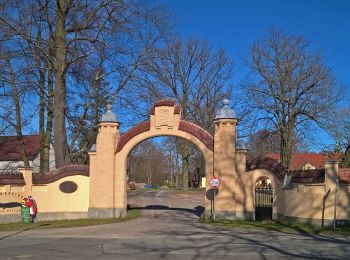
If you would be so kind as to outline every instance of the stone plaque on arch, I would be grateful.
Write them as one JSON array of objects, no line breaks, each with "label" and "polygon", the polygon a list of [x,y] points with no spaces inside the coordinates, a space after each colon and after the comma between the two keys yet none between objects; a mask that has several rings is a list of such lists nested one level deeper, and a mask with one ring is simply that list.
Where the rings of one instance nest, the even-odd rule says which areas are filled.
[{"label": "stone plaque on arch", "polygon": [[159,129],[163,127],[167,127],[169,129],[173,129],[174,125],[174,107],[168,107],[162,106],[160,107],[156,107],[155,110],[155,125],[156,129]]},{"label": "stone plaque on arch", "polygon": [[177,103],[173,100],[159,100],[151,107],[150,114],[151,128],[154,128],[153,127],[158,130],[168,130],[177,129],[179,125],[179,123],[181,116],[181,111],[180,106],[176,104]]}]

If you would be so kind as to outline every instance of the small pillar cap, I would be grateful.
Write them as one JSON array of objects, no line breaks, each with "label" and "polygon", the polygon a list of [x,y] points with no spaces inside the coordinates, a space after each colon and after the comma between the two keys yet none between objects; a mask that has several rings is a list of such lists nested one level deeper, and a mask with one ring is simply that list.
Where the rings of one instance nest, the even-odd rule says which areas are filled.
[{"label": "small pillar cap", "polygon": [[245,142],[244,142],[241,140],[237,140],[236,143],[236,150],[248,150],[248,148],[246,146]]},{"label": "small pillar cap", "polygon": [[107,111],[103,114],[100,120],[101,124],[103,122],[118,122],[117,120],[117,116],[112,111],[112,106],[113,105],[109,104],[105,107],[107,107]]},{"label": "small pillar cap", "polygon": [[229,99],[224,99],[222,103],[223,105],[223,107],[217,110],[219,111],[216,112],[215,119],[213,120],[226,119],[236,119],[236,115],[233,109],[229,108],[228,103],[229,105],[230,101]]},{"label": "small pillar cap", "polygon": [[89,152],[96,152],[96,144],[94,144],[91,146],[91,150],[90,148]]}]

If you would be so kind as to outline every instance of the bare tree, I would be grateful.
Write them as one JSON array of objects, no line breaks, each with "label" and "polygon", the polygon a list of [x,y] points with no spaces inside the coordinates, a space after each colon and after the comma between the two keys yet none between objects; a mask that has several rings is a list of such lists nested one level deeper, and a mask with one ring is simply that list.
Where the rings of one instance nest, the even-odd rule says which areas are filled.
[{"label": "bare tree", "polygon": [[256,41],[251,47],[250,52],[250,57],[248,63],[252,72],[252,76],[249,82],[243,86],[247,94],[247,101],[251,108],[258,113],[257,119],[271,129],[276,129],[280,137],[280,152],[282,164],[286,167],[290,166],[293,148],[295,134],[303,131],[305,125],[315,123],[321,125],[326,116],[333,111],[340,97],[340,88],[335,80],[331,70],[325,65],[320,53],[311,49],[308,43],[302,37],[291,35],[278,31],[272,31],[266,39]]},{"label": "bare tree", "polygon": [[[11,55],[7,52],[4,56],[0,54],[0,67],[1,75],[0,79],[1,83],[1,90],[4,94],[4,97],[0,99],[2,104],[1,106],[3,114],[1,115],[1,119],[9,124],[16,134],[18,141],[21,155],[24,167],[28,167],[30,166],[28,157],[26,151],[22,129],[25,124],[26,123],[21,121],[25,118],[22,113],[23,106],[21,105],[26,95],[27,91],[20,79],[20,77],[23,81],[23,74],[22,67],[18,68],[20,72],[17,74],[10,58]],[[29,114],[25,114],[26,118]]]},{"label": "bare tree", "polygon": [[[114,85],[109,96],[114,97],[108,101],[113,101],[120,90],[124,88],[133,76],[143,58],[142,53],[146,53],[146,49],[164,36],[167,32],[166,23],[161,23],[163,16],[161,9],[153,5],[142,2],[129,0],[121,0],[113,1],[109,0],[97,1],[65,0],[49,1],[50,0],[23,1],[19,0],[14,2],[0,1],[0,28],[11,35],[9,42],[16,40],[28,50],[38,71],[34,74],[38,75],[37,85],[39,89],[40,103],[40,130],[42,149],[47,148],[48,138],[51,138],[50,124],[53,115],[53,131],[56,167],[67,164],[71,161],[66,129],[67,109],[70,104],[69,93],[74,93],[82,85],[72,86],[69,80],[75,77],[74,72],[74,66],[89,63],[99,56],[103,56],[102,70],[96,67],[93,71],[104,71],[103,75],[98,76],[103,79],[115,80],[118,73],[119,83]],[[43,117],[45,108],[47,112],[47,125],[45,133],[43,128],[45,116]],[[83,115],[81,119],[77,128],[80,129],[85,119]],[[84,99],[82,107],[90,105]],[[77,138],[73,135],[73,147]],[[157,30],[158,34],[150,33]]]},{"label": "bare tree", "polygon": [[[170,42],[165,48],[154,48],[149,50],[149,54],[150,58],[143,64],[146,72],[143,77],[139,86],[141,98],[151,103],[158,99],[170,98],[174,99],[180,104],[182,111],[182,117],[187,120],[193,121],[211,132],[213,131],[213,121],[216,109],[220,101],[231,92],[230,84],[232,69],[232,60],[227,56],[223,50],[212,50],[207,43],[203,41],[191,39],[187,41],[178,40]],[[189,157],[194,153],[193,148],[187,141],[178,140],[178,144],[181,152],[182,160],[182,181],[184,189],[188,189],[188,167]]]},{"label": "bare tree", "polygon": [[264,158],[265,157],[267,153],[278,153],[280,152],[279,147],[280,149],[280,139],[278,134],[266,130],[262,130],[258,132],[249,136],[248,145],[249,148],[247,156],[248,159],[260,158]]},{"label": "bare tree", "polygon": [[165,154],[160,145],[150,139],[141,143],[133,149],[128,157],[128,175],[130,181],[143,182],[150,184],[158,184],[163,185],[167,177],[167,160]]},{"label": "bare tree", "polygon": [[344,167],[350,167],[350,105],[347,106],[340,109],[335,113],[330,116],[328,121],[326,125],[328,133],[333,137],[336,142],[336,147],[335,152],[342,152],[343,156],[341,164]]}]

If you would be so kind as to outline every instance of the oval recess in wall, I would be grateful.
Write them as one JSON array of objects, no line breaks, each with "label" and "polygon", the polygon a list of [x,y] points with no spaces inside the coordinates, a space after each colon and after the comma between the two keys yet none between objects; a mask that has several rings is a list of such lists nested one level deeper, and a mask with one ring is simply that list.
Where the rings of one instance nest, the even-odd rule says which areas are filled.
[{"label": "oval recess in wall", "polygon": [[78,187],[76,183],[71,181],[64,181],[66,182],[62,182],[59,186],[59,188],[62,192],[67,193],[72,193],[76,191]]}]

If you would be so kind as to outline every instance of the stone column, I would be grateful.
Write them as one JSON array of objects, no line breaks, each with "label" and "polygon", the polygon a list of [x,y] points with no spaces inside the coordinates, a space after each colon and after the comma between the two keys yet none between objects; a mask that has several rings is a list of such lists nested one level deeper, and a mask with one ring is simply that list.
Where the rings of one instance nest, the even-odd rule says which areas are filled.
[{"label": "stone column", "polygon": [[215,124],[214,145],[214,175],[221,179],[222,183],[220,188],[218,189],[218,193],[215,199],[215,212],[217,218],[235,218],[235,210],[236,212],[235,203],[235,156],[236,126],[237,120],[233,111],[228,106],[229,101],[224,99],[223,104],[224,104],[223,108],[219,109],[214,120]]},{"label": "stone column", "polygon": [[96,142],[96,152],[90,152],[90,158],[92,159],[90,167],[90,186],[89,205],[88,216],[91,218],[109,218],[120,217],[116,214],[115,203],[115,188],[116,184],[115,177],[115,154],[116,144],[119,138],[119,123],[117,122],[115,114],[111,111],[111,106],[107,106],[107,112],[102,117],[98,126],[99,130]]},{"label": "stone column", "polygon": [[339,166],[339,162],[337,161],[326,161],[325,164],[325,183],[326,185],[332,187],[330,186],[335,186],[336,177],[337,178],[339,177],[338,170]]},{"label": "stone column", "polygon": [[326,195],[328,191],[329,191],[328,195],[326,197],[324,211],[324,225],[328,226],[333,224],[334,214],[334,207],[336,191],[336,178],[339,178],[338,169],[339,165],[339,161],[326,161],[325,164],[325,181]]},{"label": "stone column", "polygon": [[32,181],[33,171],[32,173],[33,168],[31,167],[22,167],[18,169],[20,173],[22,173],[25,183],[24,192],[26,196],[31,195],[32,187]]}]

